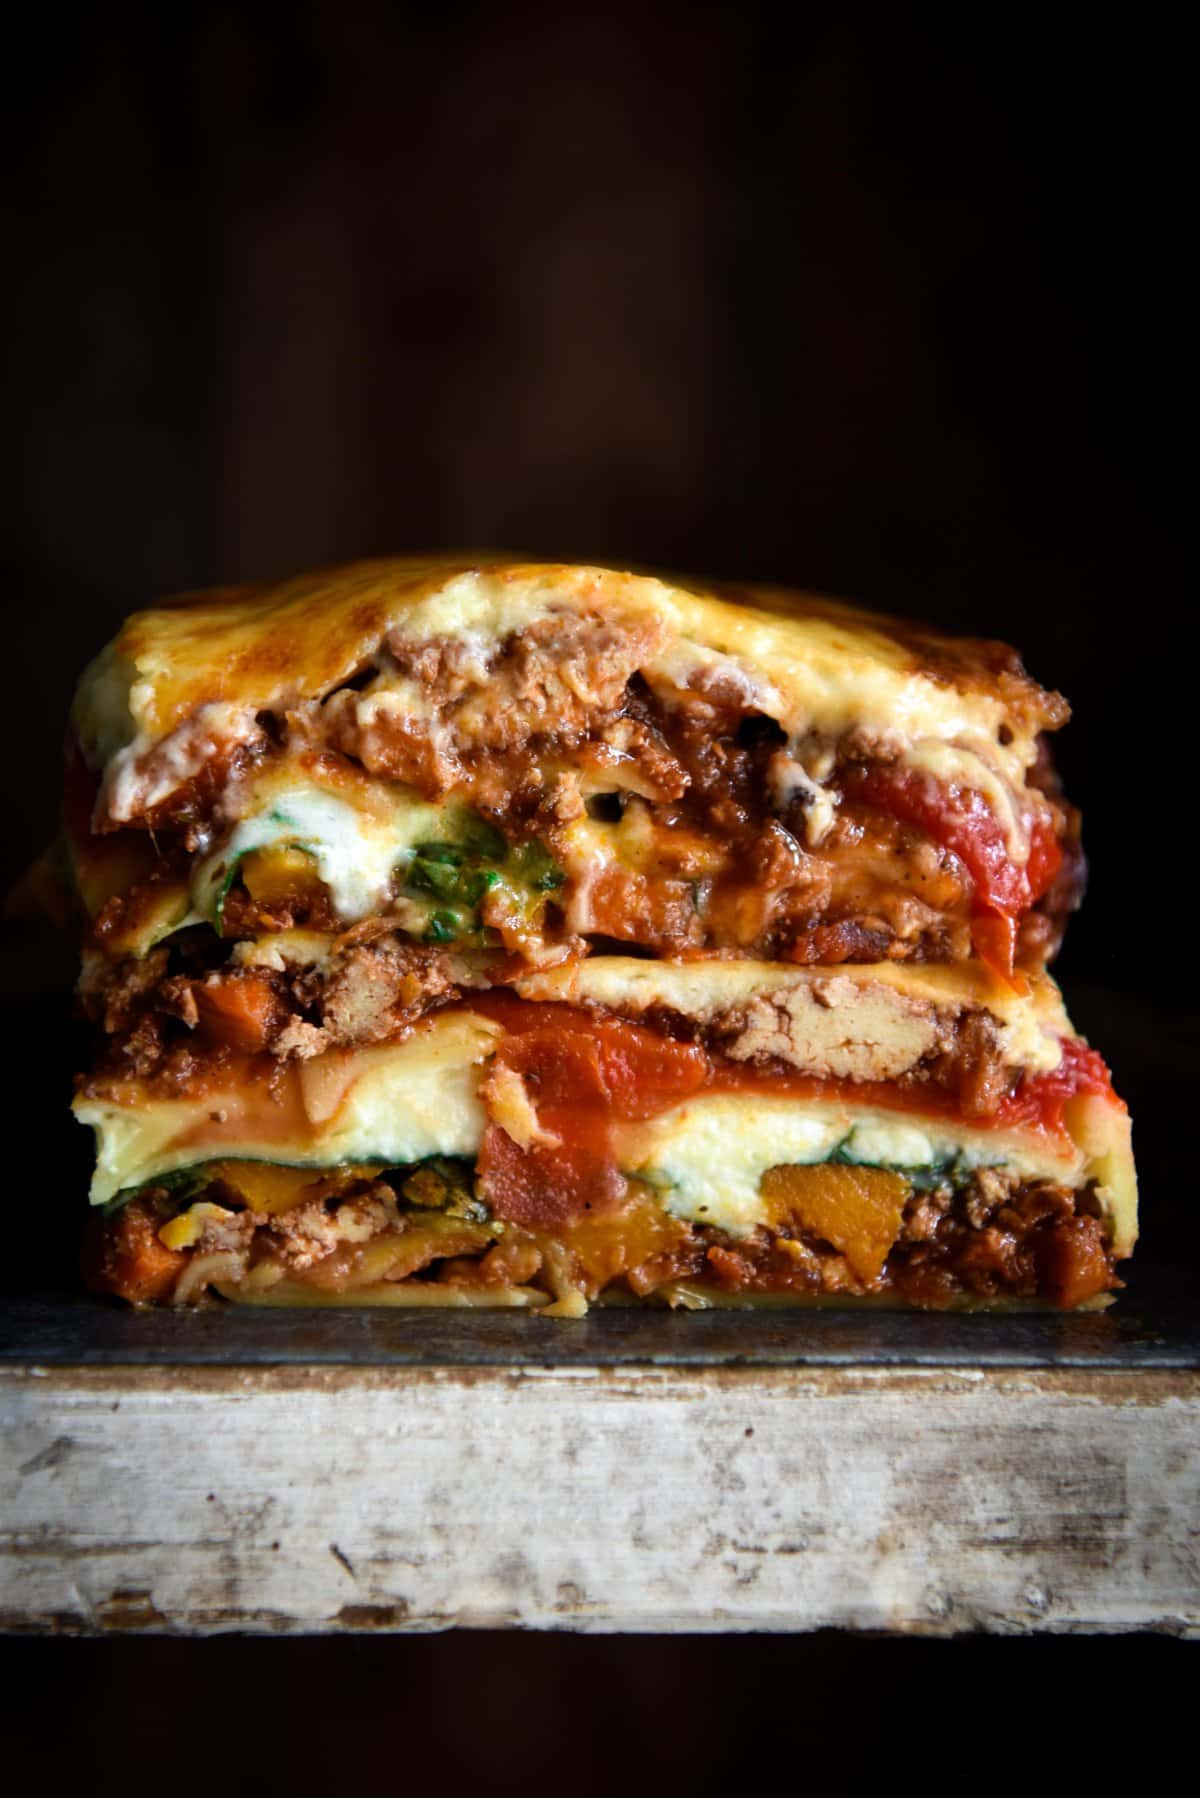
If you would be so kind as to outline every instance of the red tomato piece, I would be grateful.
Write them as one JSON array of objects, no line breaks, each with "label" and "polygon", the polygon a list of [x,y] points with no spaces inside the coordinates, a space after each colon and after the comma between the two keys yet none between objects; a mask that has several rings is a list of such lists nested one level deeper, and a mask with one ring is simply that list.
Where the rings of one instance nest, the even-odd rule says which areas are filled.
[{"label": "red tomato piece", "polygon": [[567,1006],[533,1005],[494,995],[477,1007],[497,1017],[510,1032],[496,1058],[520,1075],[541,1127],[559,1138],[558,1145],[523,1148],[495,1124],[487,1129],[479,1164],[480,1178],[496,1216],[529,1227],[546,1228],[610,1205],[625,1187],[612,1156],[610,1127],[613,1120],[651,1117],[705,1082],[709,1075],[709,1058],[698,1046],[676,1042],[617,1019],[595,1017]]},{"label": "red tomato piece", "polygon": [[280,1008],[272,989],[265,979],[252,974],[210,983],[193,982],[192,990],[198,1010],[201,1030],[212,1040],[251,1055],[263,1050],[278,1024]]},{"label": "red tomato piece", "polygon": [[1003,977],[1011,976],[1016,940],[1016,921],[1049,889],[1061,865],[1062,854],[1052,819],[1044,812],[1035,813],[1029,823],[1029,855],[1023,867],[1010,858],[1006,832],[982,792],[961,785],[946,786],[923,774],[888,765],[867,767],[851,777],[847,790],[919,829],[963,861],[975,883],[977,912],[973,933],[976,949],[986,964]]},{"label": "red tomato piece", "polygon": [[972,942],[978,957],[993,974],[1011,985],[1017,985],[1020,978],[1013,973],[1017,933],[1017,919],[1005,913],[989,909],[980,912],[972,919],[971,928]]}]

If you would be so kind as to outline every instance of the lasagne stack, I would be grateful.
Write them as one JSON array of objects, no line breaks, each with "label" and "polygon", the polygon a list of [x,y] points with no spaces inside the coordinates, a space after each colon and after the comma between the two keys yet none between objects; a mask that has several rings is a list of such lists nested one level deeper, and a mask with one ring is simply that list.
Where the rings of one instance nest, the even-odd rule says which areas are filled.
[{"label": "lasagne stack", "polygon": [[1046,967],[1083,883],[1077,816],[1061,796],[1045,746],[1067,706],[1029,680],[1014,654],[778,589],[729,590],[589,567],[408,559],[184,598],[132,617],[84,675],[74,708],[65,821],[74,886],[87,916],[80,996],[101,1042],[73,1107],[98,1142],[87,1272],[94,1287],[135,1302],[522,1307],[569,1318],[596,1302],[704,1306],[818,1302],[973,1308],[1103,1304],[1137,1232],[1129,1121],[1100,1057],[1074,1033]]}]

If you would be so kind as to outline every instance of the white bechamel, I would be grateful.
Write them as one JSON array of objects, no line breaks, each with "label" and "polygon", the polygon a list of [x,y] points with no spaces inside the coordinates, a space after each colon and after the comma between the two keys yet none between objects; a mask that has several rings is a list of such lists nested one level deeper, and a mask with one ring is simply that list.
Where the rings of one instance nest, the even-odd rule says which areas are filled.
[{"label": "white bechamel", "polygon": [[[476,1157],[487,1123],[478,1091],[480,1070],[502,1033],[499,1026],[471,1014],[451,1014],[426,1040],[421,1034],[398,1047],[387,1045],[352,1053],[353,1076],[333,1116],[320,1130],[320,1155],[330,1161],[377,1160],[396,1167],[411,1164],[433,1155]],[[301,1081],[311,1081],[314,1062],[300,1068]]]},{"label": "white bechamel", "polygon": [[766,1110],[735,1095],[691,1102],[648,1124],[631,1128],[622,1145],[622,1157],[636,1173],[654,1187],[665,1209],[683,1220],[716,1226],[735,1236],[746,1236],[764,1219],[759,1183],[768,1167],[785,1164],[811,1164],[826,1160],[847,1132],[839,1120],[813,1114],[811,1107],[786,1100],[766,1101]]},{"label": "white bechamel", "polygon": [[799,759],[781,752],[772,757],[768,767],[767,785],[775,810],[784,811],[798,795],[803,798],[805,806],[804,828],[806,840],[811,848],[818,848],[835,822],[837,810],[837,795],[830,792],[812,775]]},{"label": "white bechamel", "polygon": [[624,1126],[619,1135],[619,1158],[624,1169],[652,1183],[669,1212],[691,1222],[714,1225],[740,1237],[769,1220],[759,1191],[763,1173],[776,1165],[821,1163],[836,1153],[850,1161],[901,1170],[959,1164],[967,1167],[1002,1166],[1027,1178],[1058,1178],[1074,1184],[1083,1176],[1084,1156],[1071,1144],[1057,1151],[1039,1140],[1012,1132],[974,1130],[853,1105],[753,1094],[723,1094],[691,1100],[643,1124]]},{"label": "white bechamel", "polygon": [[317,1166],[371,1160],[401,1167],[433,1155],[476,1156],[486,1123],[478,1092],[480,1069],[493,1049],[500,1027],[474,1014],[459,1012],[432,1021],[404,1042],[353,1051],[335,1051],[279,1072],[286,1089],[276,1101],[265,1088],[232,1079],[228,1088],[212,1087],[195,1100],[149,1098],[131,1091],[126,1102],[82,1097],[73,1104],[76,1118],[96,1131],[97,1162],[91,1190],[91,1202],[101,1205],[123,1190],[206,1160],[225,1157]]},{"label": "white bechamel", "polygon": [[[200,773],[208,760],[256,737],[260,731],[252,709],[219,702],[206,703],[165,738],[155,740],[139,735],[115,752],[107,763],[103,786],[107,810],[114,823],[126,822],[163,803],[190,779]],[[152,749],[154,755],[148,768],[143,761]]]},{"label": "white bechamel", "polygon": [[300,783],[282,778],[252,788],[247,810],[223,841],[194,871],[192,887],[195,908],[208,918],[215,917],[219,897],[232,864],[249,851],[277,847],[300,847],[312,857],[320,878],[329,891],[339,919],[350,924],[386,907],[395,871],[408,861],[417,843],[438,838],[452,827],[456,809],[425,804],[401,788],[379,789],[365,806],[356,793],[345,795],[312,782]]}]

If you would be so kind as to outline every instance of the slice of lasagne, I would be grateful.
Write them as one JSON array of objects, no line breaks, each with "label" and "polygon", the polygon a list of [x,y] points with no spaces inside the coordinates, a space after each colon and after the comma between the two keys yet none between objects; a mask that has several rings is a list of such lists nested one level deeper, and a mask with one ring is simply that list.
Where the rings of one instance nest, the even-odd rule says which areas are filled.
[{"label": "slice of lasagne", "polygon": [[592,1301],[711,1305],[825,1300],[944,1307],[1102,1303],[1137,1232],[1128,1118],[1099,1056],[1075,1035],[1045,968],[1083,885],[1077,813],[1062,799],[1045,744],[1067,707],[1028,679],[1014,653],[779,590],[719,589],[588,567],[402,560],[183,599],[134,617],[85,674],[74,707],[65,814],[71,879],[87,921],[80,996],[101,1043],[74,1107],[98,1138],[88,1272],[96,1287],[138,1301],[521,1306],[575,1316]]}]

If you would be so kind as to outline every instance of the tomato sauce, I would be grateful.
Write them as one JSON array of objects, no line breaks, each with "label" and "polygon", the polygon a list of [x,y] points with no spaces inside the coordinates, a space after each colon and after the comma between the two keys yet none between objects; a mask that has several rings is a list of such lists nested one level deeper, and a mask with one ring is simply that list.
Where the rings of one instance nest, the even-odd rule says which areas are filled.
[{"label": "tomato sauce", "polygon": [[975,884],[975,911],[972,933],[977,955],[995,972],[1007,978],[1012,976],[1019,918],[1048,892],[1062,864],[1062,852],[1052,818],[1038,810],[1029,821],[1029,855],[1023,867],[1010,857],[1006,833],[982,792],[960,785],[944,785],[927,775],[891,765],[871,764],[850,775],[845,790],[919,829],[963,861]]},{"label": "tomato sauce", "polygon": [[613,1018],[592,1016],[568,1005],[532,1003],[503,995],[487,995],[471,1001],[470,1008],[494,1019],[510,1033],[497,1050],[497,1060],[521,1076],[543,1132],[558,1139],[556,1144],[519,1145],[494,1122],[487,1127],[478,1165],[480,1180],[496,1216],[529,1227],[557,1226],[590,1211],[603,1210],[621,1198],[625,1186],[613,1159],[610,1128],[614,1122],[644,1119],[666,1109],[710,1081],[709,1055],[697,1045],[679,1043],[650,1030]]}]

